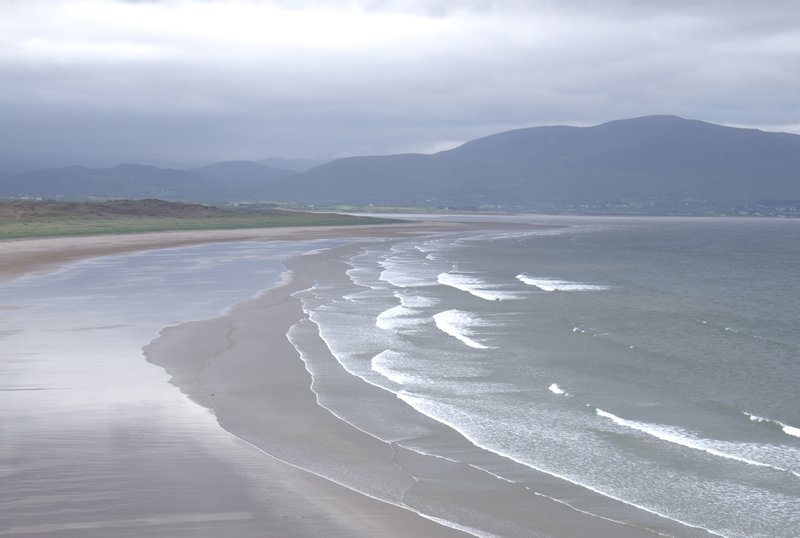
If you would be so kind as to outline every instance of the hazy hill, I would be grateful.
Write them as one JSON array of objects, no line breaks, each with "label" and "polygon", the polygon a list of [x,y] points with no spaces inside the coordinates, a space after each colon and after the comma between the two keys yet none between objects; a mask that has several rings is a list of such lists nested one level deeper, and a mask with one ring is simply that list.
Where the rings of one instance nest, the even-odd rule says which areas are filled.
[{"label": "hazy hill", "polygon": [[214,182],[220,184],[224,184],[240,193],[244,197],[263,197],[266,192],[266,186],[274,181],[294,175],[296,172],[290,170],[274,168],[257,162],[237,160],[238,161],[226,161],[188,170]]},{"label": "hazy hill", "polygon": [[188,170],[167,169],[135,164],[124,164],[107,168],[89,168],[81,166],[72,166],[31,171],[0,178],[0,196],[21,196],[51,198],[61,197],[68,198],[98,197],[103,198],[159,198],[171,200],[258,200],[268,198],[268,185],[273,181],[292,175],[290,171],[273,169],[257,163],[244,161],[230,161]]},{"label": "hazy hill", "polygon": [[0,185],[0,196],[57,197],[91,197],[142,198],[176,198],[191,185],[205,179],[201,176],[180,170],[155,168],[151,166],[131,164],[124,164],[113,167],[94,169],[81,166],[72,166],[31,171],[5,178]]},{"label": "hazy hill", "polygon": [[0,177],[11,175],[37,169],[40,169],[49,166],[49,163],[44,162],[29,158],[8,154],[0,153]]},{"label": "hazy hill", "polygon": [[[339,159],[300,173],[270,167],[260,162],[230,161],[187,170],[128,164],[108,168],[64,167],[24,172],[0,178],[0,197],[147,198],[199,201],[250,201],[281,200],[306,204],[342,204],[470,208],[538,209],[565,208],[584,210],[629,208],[657,212],[678,208],[722,210],[758,204],[800,206],[800,135],[727,127],[670,116],[649,116],[588,127],[549,126],[513,130],[468,142],[457,148],[431,155],[410,154]],[[302,168],[303,164],[285,159],[281,162]]]},{"label": "hazy hill", "polygon": [[310,169],[330,162],[330,160],[293,159],[277,157],[272,157],[256,161],[260,164],[273,168],[289,170],[295,172],[304,172]]},{"label": "hazy hill", "polygon": [[290,182],[277,182],[272,193],[275,198],[318,203],[340,203],[469,207],[486,206],[530,207],[542,205],[641,203],[649,201],[672,202],[691,199],[723,204],[754,203],[760,200],[800,202],[800,136],[726,127],[672,116],[653,116],[616,121],[592,127],[536,127],[509,131],[469,142],[457,148],[432,155],[411,154],[340,159],[292,177]]}]

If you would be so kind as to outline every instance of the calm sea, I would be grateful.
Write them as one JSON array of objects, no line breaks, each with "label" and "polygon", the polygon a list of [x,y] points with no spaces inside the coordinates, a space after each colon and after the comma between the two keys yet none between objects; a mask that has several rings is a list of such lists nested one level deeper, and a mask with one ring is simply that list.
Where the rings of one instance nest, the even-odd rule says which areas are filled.
[{"label": "calm sea", "polygon": [[[289,333],[313,375],[320,403],[354,426],[405,449],[466,465],[492,479],[479,486],[484,499],[514,499],[482,504],[480,519],[470,519],[470,511],[438,505],[434,494],[407,501],[421,512],[450,518],[472,528],[507,535],[526,528],[525,500],[544,495],[590,514],[679,535],[707,531],[726,536],[796,537],[800,530],[800,221],[737,219],[549,219],[560,229],[477,233],[367,245],[347,256],[348,270],[300,294],[311,321],[299,324]],[[341,368],[337,375],[304,343],[317,329]],[[457,478],[449,478],[450,499],[462,495],[470,502],[467,476],[461,490]]]}]

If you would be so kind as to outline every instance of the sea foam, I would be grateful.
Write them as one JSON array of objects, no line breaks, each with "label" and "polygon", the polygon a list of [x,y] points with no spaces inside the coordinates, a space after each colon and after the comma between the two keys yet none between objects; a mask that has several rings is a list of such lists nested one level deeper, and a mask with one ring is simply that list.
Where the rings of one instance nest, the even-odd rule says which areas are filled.
[{"label": "sea foam", "polygon": [[481,279],[471,275],[460,273],[448,272],[438,274],[437,283],[447,286],[466,292],[476,297],[490,301],[496,301],[512,299],[516,299],[519,297],[510,292],[499,290],[497,286],[489,284]]},{"label": "sea foam", "polygon": [[371,369],[387,379],[401,386],[417,381],[417,377],[401,371],[395,367],[398,362],[402,363],[403,354],[390,350],[386,350],[374,356],[371,360]]},{"label": "sea foam", "polygon": [[427,297],[398,293],[400,292],[394,292],[395,297],[400,300],[401,304],[390,308],[381,312],[376,318],[375,325],[380,328],[398,333],[405,332],[415,332],[427,323],[427,319],[419,315],[418,309],[433,306],[436,301]]},{"label": "sea foam", "polygon": [[537,277],[523,273],[516,276],[517,279],[528,285],[536,287],[543,291],[589,291],[608,290],[608,286],[576,282],[544,277]]},{"label": "sea foam", "polygon": [[751,421],[762,423],[769,423],[780,427],[782,431],[786,434],[791,436],[800,438],[800,428],[788,425],[782,422],[775,420],[755,415],[746,412],[742,412],[749,417]]},{"label": "sea foam", "polygon": [[[579,480],[568,473],[560,472],[537,465],[499,447],[484,442],[452,414],[453,408],[449,414],[447,406],[443,406],[434,400],[401,389],[397,397],[424,415],[450,427],[465,437],[469,442],[478,447],[530,468],[570,482],[603,496],[623,503],[692,528],[701,529],[715,536],[724,536],[709,528],[677,518],[657,509],[635,501],[629,500],[587,482]],[[592,512],[585,512],[595,516]],[[575,509],[572,505],[565,503]]]},{"label": "sea foam", "polygon": [[462,311],[453,309],[435,314],[433,318],[436,325],[441,331],[457,339],[468,346],[477,349],[489,349],[489,347],[471,338],[471,327],[478,324],[477,320],[470,314]]},{"label": "sea foam", "polygon": [[769,468],[777,471],[784,472],[800,477],[799,473],[790,469],[752,459],[741,454],[734,453],[738,448],[740,452],[750,448],[759,449],[762,445],[752,445],[748,443],[736,443],[700,438],[679,428],[624,419],[599,408],[595,408],[596,414],[601,417],[608,419],[618,425],[644,433],[660,440],[695,450],[702,451],[714,456],[727,459],[754,466]]}]

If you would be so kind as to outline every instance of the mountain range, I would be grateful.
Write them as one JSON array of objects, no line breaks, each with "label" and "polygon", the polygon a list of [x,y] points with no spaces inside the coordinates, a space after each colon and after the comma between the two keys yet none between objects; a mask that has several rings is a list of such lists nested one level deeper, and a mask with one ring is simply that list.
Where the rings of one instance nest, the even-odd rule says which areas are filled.
[{"label": "mountain range", "polygon": [[800,135],[729,127],[671,116],[651,116],[614,121],[591,127],[549,126],[513,130],[470,141],[456,148],[429,155],[411,154],[342,158],[323,164],[294,162],[291,170],[265,165],[292,161],[231,161],[183,170],[128,164],[98,169],[75,166],[14,173],[0,178],[0,196],[138,198],[205,201],[276,201],[321,205],[343,204],[463,208],[526,209],[569,207],[622,207],[657,208],[696,205],[742,206],[762,204],[799,206],[800,202]]},{"label": "mountain range", "polygon": [[123,164],[106,168],[89,168],[81,166],[72,166],[29,171],[0,178],[0,197],[63,198],[128,198],[132,199],[155,198],[177,201],[240,201],[264,199],[265,189],[274,181],[296,174],[292,171],[272,168],[252,161],[227,161],[196,168],[181,170],[134,164]]}]

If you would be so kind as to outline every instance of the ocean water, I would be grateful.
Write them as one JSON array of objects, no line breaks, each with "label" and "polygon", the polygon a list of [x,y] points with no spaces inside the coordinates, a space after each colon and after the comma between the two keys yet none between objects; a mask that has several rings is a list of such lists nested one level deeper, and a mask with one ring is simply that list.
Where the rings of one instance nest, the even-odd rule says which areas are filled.
[{"label": "ocean water", "polygon": [[[739,219],[549,218],[561,228],[478,232],[368,244],[345,255],[347,271],[320,279],[313,287],[298,294],[309,317],[289,332],[313,377],[319,403],[357,428],[412,453],[471,468],[488,478],[473,496],[470,485],[452,477],[442,491],[404,499],[413,509],[468,527],[477,534],[522,535],[536,531],[524,508],[529,499],[547,497],[581,512],[670,535],[716,535],[736,537],[795,537],[800,531],[800,221]],[[310,333],[317,332],[332,354],[326,359],[312,348]],[[520,507],[480,499],[514,499]],[[456,497],[481,508],[459,508]]]},{"label": "ocean water", "polygon": [[[297,294],[307,315],[288,334],[310,373],[318,402],[341,420],[391,446],[394,461],[416,485],[384,484],[370,461],[353,469],[287,455],[289,463],[479,536],[608,536],[637,535],[763,537],[800,537],[800,262],[800,220],[508,217],[474,218],[505,222],[514,226],[406,239],[350,241],[325,270],[315,271],[315,285]],[[131,436],[111,426],[134,421],[143,438],[175,447],[170,454],[180,461],[186,440],[196,439],[198,452],[209,442],[223,458],[238,454],[218,432],[211,416],[176,394],[165,373],[145,362],[141,350],[164,326],[215,315],[280,281],[285,258],[344,244],[343,240],[316,242],[233,243],[164,250],[86,260],[50,274],[16,279],[0,286],[2,364],[0,461],[7,470],[0,520],[26,526],[58,512],[66,498],[100,514],[95,492],[147,491],[162,473],[154,467],[150,476],[126,460],[114,464],[114,474],[95,464],[129,454],[151,466],[149,448],[121,442]],[[199,486],[191,501],[200,510],[241,502],[234,496],[207,497]],[[62,497],[40,497],[55,484],[66,484]],[[129,503],[123,497],[111,499],[111,508],[127,513]],[[521,229],[525,222],[559,225],[549,229]],[[623,523],[594,532],[593,521]],[[177,480],[162,487],[187,487]]]}]

